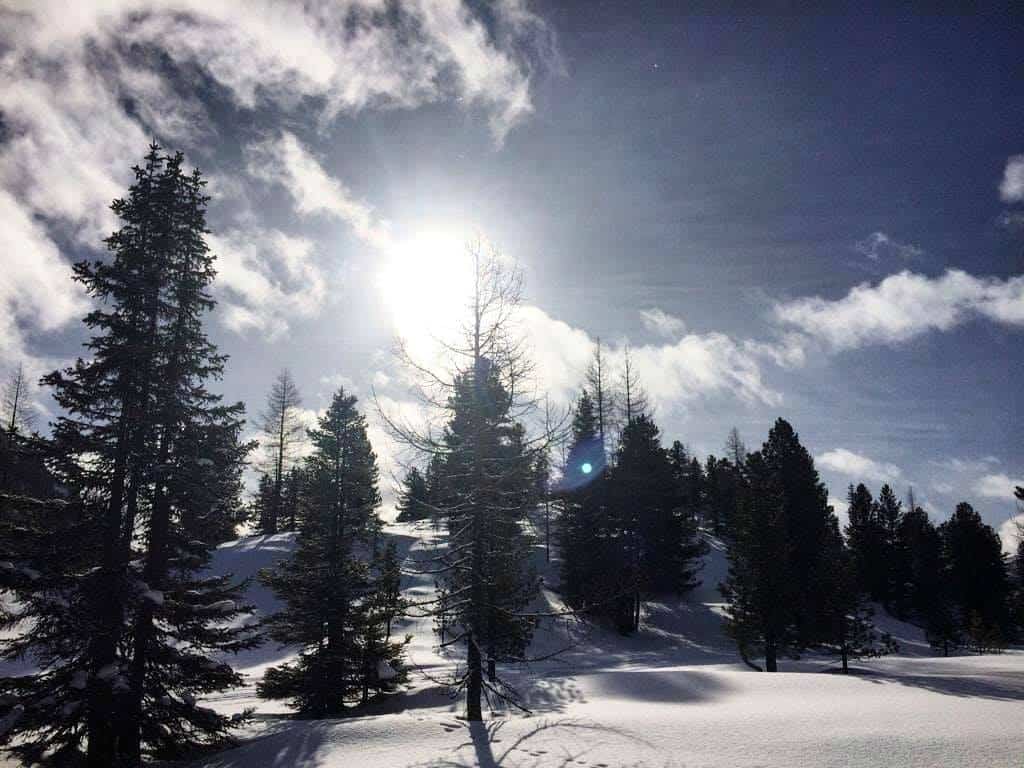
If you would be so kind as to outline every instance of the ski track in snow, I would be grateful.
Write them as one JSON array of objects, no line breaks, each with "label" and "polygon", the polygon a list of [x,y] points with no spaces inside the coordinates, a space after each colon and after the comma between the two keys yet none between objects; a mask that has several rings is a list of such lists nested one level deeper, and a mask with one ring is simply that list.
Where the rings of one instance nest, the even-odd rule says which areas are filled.
[{"label": "ski track in snow", "polygon": [[[934,658],[920,630],[876,610],[876,624],[899,640],[899,655],[852,663],[858,674],[834,675],[835,659],[780,660],[780,674],[759,674],[743,666],[721,628],[722,603],[717,588],[727,569],[723,546],[712,539],[701,585],[685,599],[667,598],[646,603],[643,630],[632,637],[570,618],[545,619],[535,635],[531,653],[538,656],[568,647],[558,658],[504,671],[532,712],[530,716],[500,708],[481,724],[461,720],[462,700],[452,700],[438,681],[459,661],[459,652],[439,653],[431,618],[407,618],[396,622],[395,635],[412,635],[406,657],[413,667],[409,689],[343,719],[314,721],[292,719],[287,704],[256,699],[255,682],[267,667],[288,660],[296,650],[270,643],[230,659],[248,678],[247,686],[207,699],[206,704],[228,714],[254,707],[257,719],[240,734],[241,746],[191,764],[191,768],[456,768],[476,766],[483,768],[704,768],[822,766],[972,766],[995,768],[1024,765],[1020,728],[1024,707],[1024,650],[1018,648],[999,655]],[[246,537],[219,547],[212,567],[247,579],[291,552],[293,534]],[[436,539],[430,524],[388,525],[404,560],[403,594],[411,600],[431,598],[435,576],[421,573]],[[273,594],[254,578],[247,595],[260,617],[276,610]],[[557,574],[538,547],[535,562],[547,585],[557,584]],[[549,612],[562,608],[557,593],[545,587],[535,607]]]}]

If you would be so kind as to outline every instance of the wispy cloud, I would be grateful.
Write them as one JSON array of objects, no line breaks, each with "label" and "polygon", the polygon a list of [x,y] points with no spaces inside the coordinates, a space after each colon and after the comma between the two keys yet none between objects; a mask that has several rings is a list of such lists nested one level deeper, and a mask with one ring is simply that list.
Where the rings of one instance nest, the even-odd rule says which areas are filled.
[{"label": "wispy cloud", "polygon": [[999,189],[1002,201],[1010,203],[1024,201],[1024,154],[1008,157]]},{"label": "wispy cloud", "polygon": [[277,138],[254,144],[246,149],[248,174],[270,183],[281,183],[290,195],[297,212],[302,215],[325,215],[334,217],[348,224],[360,239],[378,248],[386,248],[393,244],[385,222],[379,219],[370,205],[356,198],[342,182],[328,174],[317,159],[299,141],[292,133],[284,132]]},{"label": "wispy cloud", "polygon": [[[58,250],[57,241],[95,249],[115,224],[108,207],[130,182],[130,161],[140,156],[152,136],[202,156],[216,131],[204,104],[178,87],[174,71],[200,71],[242,110],[272,103],[286,114],[297,107],[322,125],[341,113],[449,102],[484,113],[496,144],[532,113],[531,82],[537,67],[557,63],[553,34],[539,17],[515,0],[491,5],[485,15],[461,0],[414,0],[385,8],[375,0],[280,2],[273,0],[111,0],[99,4],[40,0],[0,7],[0,104],[6,137],[0,147],[0,242],[13,266],[0,287],[0,363],[25,354],[25,333],[57,328],[82,313],[82,296]],[[353,199],[342,185],[325,185],[294,138],[285,133],[275,147],[288,153],[279,161],[306,211],[332,213],[350,223],[360,238],[376,240],[382,231],[370,208]],[[261,324],[251,303],[232,305],[233,324]],[[252,280],[239,291],[274,293]]]},{"label": "wispy cloud", "polygon": [[313,258],[314,244],[306,238],[291,236],[280,231],[256,229],[232,229],[224,235],[209,235],[208,239],[216,260],[218,276],[215,286],[222,303],[222,322],[230,329],[240,333],[255,330],[269,339],[275,339],[287,332],[293,320],[316,316],[323,304],[327,293],[325,276]]},{"label": "wispy cloud", "polygon": [[905,260],[920,258],[924,253],[923,249],[914,245],[896,241],[883,232],[877,231],[854,244],[854,250],[872,260],[877,261],[894,257]]},{"label": "wispy cloud", "polygon": [[900,479],[903,474],[899,467],[891,463],[877,461],[866,456],[841,447],[827,451],[816,457],[816,461],[823,467],[855,479],[882,482],[893,482]]},{"label": "wispy cloud", "polygon": [[1010,326],[1024,326],[1024,275],[1005,279],[977,277],[960,270],[949,270],[936,278],[905,271],[889,276],[876,285],[865,283],[854,287],[844,298],[831,300],[820,297],[807,297],[774,305],[774,319],[782,325],[792,327],[838,350],[851,349],[870,344],[893,344],[906,341],[927,332],[949,330],[974,317],[981,317]]},{"label": "wispy cloud", "polygon": [[641,320],[645,328],[649,331],[663,337],[672,338],[682,335],[686,329],[686,324],[682,319],[668,313],[657,307],[640,310]]}]

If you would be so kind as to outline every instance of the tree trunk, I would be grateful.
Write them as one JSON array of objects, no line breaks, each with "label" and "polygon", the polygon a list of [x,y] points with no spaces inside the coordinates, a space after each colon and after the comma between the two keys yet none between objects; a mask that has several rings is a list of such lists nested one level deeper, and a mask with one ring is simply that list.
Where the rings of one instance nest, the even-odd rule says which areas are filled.
[{"label": "tree trunk", "polygon": [[777,672],[777,653],[776,642],[774,636],[770,635],[765,639],[765,672]]},{"label": "tree trunk", "polygon": [[468,637],[467,663],[468,667],[467,696],[467,721],[482,721],[481,703],[482,683],[481,656],[474,637],[471,633]]}]

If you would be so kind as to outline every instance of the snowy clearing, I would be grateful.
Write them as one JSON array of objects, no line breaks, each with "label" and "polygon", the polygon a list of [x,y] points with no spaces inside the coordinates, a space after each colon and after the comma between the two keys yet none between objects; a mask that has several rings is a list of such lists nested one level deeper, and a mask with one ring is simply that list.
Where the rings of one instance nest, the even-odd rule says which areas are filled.
[{"label": "snowy clearing", "polygon": [[[350,718],[320,721],[292,720],[283,704],[255,699],[253,686],[213,700],[210,705],[229,713],[254,705],[259,716],[243,735],[242,746],[195,763],[193,768],[262,768],[296,766],[380,768],[464,766],[535,768],[562,766],[630,767],[761,766],[1021,766],[1022,749],[1019,728],[1024,708],[1024,652],[1016,649],[999,655],[932,658],[919,630],[883,615],[878,623],[899,638],[900,655],[855,663],[857,675],[835,675],[833,659],[784,660],[780,674],[758,674],[742,665],[720,627],[720,601],[715,586],[726,570],[723,551],[712,542],[702,585],[688,599],[649,603],[642,632],[627,638],[599,627],[560,620],[539,630],[534,647],[541,653],[573,643],[561,657],[510,674],[532,715],[502,711],[475,725],[461,720],[462,701],[451,701],[435,679],[456,661],[437,654],[429,620],[405,620],[395,631],[414,635],[408,655],[415,668],[409,690]],[[288,552],[290,535],[244,538],[218,550],[216,569],[247,577]],[[432,543],[429,526],[389,526],[407,556],[420,559]],[[267,666],[287,658],[291,651],[267,645],[235,661],[254,681]],[[431,577],[411,575],[403,580],[406,597],[422,597],[432,592]],[[274,610],[273,596],[256,583],[249,595],[262,612]],[[547,591],[546,602],[557,607],[557,594]]]}]

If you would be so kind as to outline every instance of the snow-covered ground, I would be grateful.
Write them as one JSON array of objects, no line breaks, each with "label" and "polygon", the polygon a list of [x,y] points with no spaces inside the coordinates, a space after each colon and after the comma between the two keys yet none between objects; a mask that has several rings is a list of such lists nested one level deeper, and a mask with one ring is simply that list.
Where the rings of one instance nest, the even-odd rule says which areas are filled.
[{"label": "snow-covered ground", "polygon": [[[242,735],[242,746],[195,763],[191,768],[283,768],[287,767],[386,768],[465,766],[539,768],[578,766],[685,768],[720,766],[1024,766],[1024,650],[988,656],[933,657],[919,629],[882,615],[878,622],[901,642],[901,653],[887,658],[856,662],[856,675],[831,674],[836,664],[830,659],[783,660],[778,674],[759,674],[742,665],[721,629],[721,603],[716,587],[725,574],[724,551],[714,542],[704,570],[705,583],[686,599],[648,603],[642,631],[627,639],[607,629],[565,619],[549,620],[538,633],[533,647],[537,656],[564,647],[561,657],[507,672],[533,714],[499,711],[478,725],[461,720],[462,702],[451,700],[437,679],[458,660],[438,653],[430,619],[406,619],[395,630],[413,635],[407,654],[414,668],[409,689],[350,718],[320,721],[294,720],[283,703],[261,701],[254,696],[255,681],[268,665],[281,662],[294,651],[269,644],[234,659],[250,677],[253,685],[216,697],[211,705],[229,712],[255,706],[258,718]],[[219,548],[213,568],[242,577],[253,575],[290,551],[293,538],[285,533],[274,537],[247,537]],[[390,525],[409,566],[427,557],[434,541],[429,525]],[[407,598],[430,596],[434,577],[410,574],[403,583]],[[249,597],[262,613],[274,610],[274,597],[255,581]],[[542,605],[560,606],[556,592],[545,590]],[[537,550],[538,569],[545,571],[543,552]]]}]

